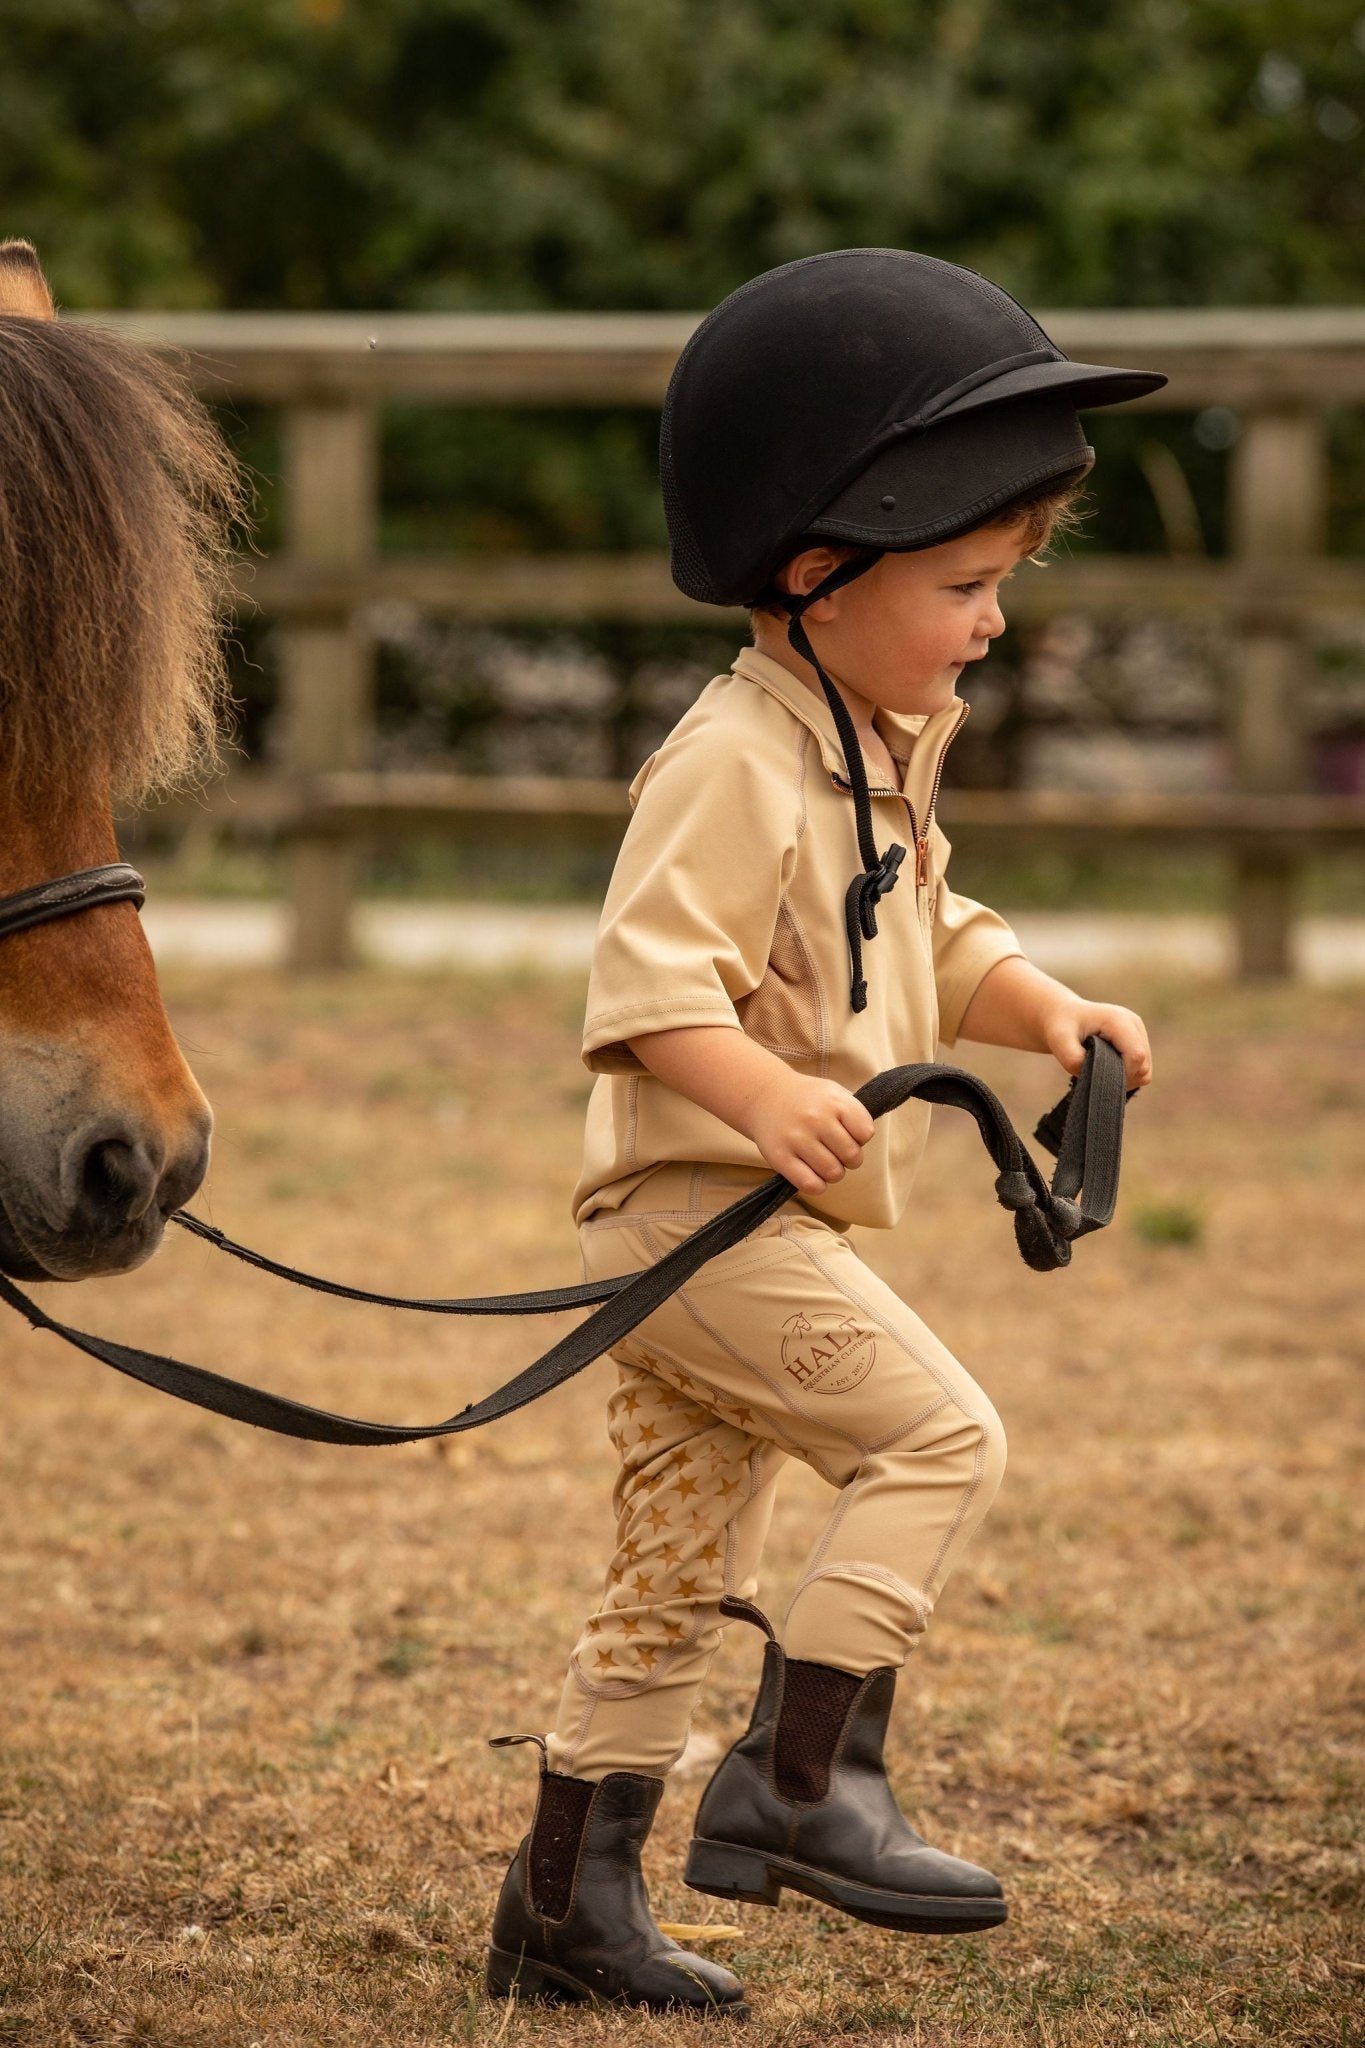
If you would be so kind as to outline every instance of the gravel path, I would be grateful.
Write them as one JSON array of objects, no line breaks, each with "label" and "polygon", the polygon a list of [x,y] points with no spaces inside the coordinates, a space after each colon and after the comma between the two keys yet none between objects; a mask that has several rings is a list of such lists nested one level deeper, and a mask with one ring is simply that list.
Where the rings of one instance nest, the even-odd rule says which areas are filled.
[{"label": "gravel path", "polygon": [[[582,969],[589,960],[597,916],[588,908],[368,902],[357,911],[357,942],[363,957],[383,966],[494,968],[523,963],[567,970]],[[1021,913],[1012,921],[1030,957],[1046,970],[1067,977],[1120,969],[1216,977],[1228,974],[1234,957],[1229,921],[1216,916],[1075,912]],[[246,901],[164,899],[145,908],[144,921],[156,958],[168,962],[273,965],[285,959],[288,914],[282,904]],[[1299,968],[1306,981],[1322,984],[1365,980],[1365,919],[1307,918],[1299,925]]]}]

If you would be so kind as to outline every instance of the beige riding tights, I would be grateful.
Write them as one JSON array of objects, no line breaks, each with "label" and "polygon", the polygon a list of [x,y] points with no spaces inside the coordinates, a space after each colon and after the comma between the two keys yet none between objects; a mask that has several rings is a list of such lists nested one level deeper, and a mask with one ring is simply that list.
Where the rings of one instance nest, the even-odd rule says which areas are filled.
[{"label": "beige riding tights", "polygon": [[[713,1260],[613,1352],[620,1376],[609,1406],[609,1429],[621,1461],[614,1492],[618,1540],[601,1598],[574,1650],[549,1748],[551,1770],[594,1779],[617,1769],[663,1776],[684,1747],[693,1705],[720,1637],[719,1600],[726,1591],[753,1598],[778,1472],[787,1456],[800,1458],[839,1490],[833,1510],[806,1563],[779,1635],[789,1655],[859,1673],[902,1663],[949,1573],[994,1499],[1005,1465],[1004,1431],[988,1398],[917,1316],[863,1263],[837,1228],[794,1201],[750,1238]],[[765,1175],[740,1168],[681,1164],[660,1167],[614,1211],[598,1211],[581,1232],[587,1277],[608,1277],[649,1264]]]}]

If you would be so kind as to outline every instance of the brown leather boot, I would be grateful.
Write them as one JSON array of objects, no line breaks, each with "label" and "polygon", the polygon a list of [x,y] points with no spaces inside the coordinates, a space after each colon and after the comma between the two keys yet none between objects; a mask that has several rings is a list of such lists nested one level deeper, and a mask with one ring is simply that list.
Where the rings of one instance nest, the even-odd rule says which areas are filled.
[{"label": "brown leather boot", "polygon": [[626,1772],[611,1772],[598,1783],[548,1771],[544,1739],[536,1735],[499,1738],[492,1747],[534,1740],[543,1754],[533,1827],[512,1859],[495,1911],[485,1988],[494,1996],[513,1994],[538,2002],[631,2004],[653,2010],[747,2018],[741,1982],[723,1966],[690,1952],[661,1933],[651,1917],[639,1857],[664,1789],[661,1778]]},{"label": "brown leather boot", "polygon": [[887,1666],[862,1677],[815,1663],[786,1659],[767,1620],[752,1603],[726,1598],[721,1613],[750,1620],[767,1633],[764,1673],[749,1729],[723,1758],[702,1796],[685,1871],[687,1885],[715,1896],[777,1906],[785,1886],[876,1925],[924,1933],[975,1932],[1001,1923],[1008,1914],[999,1883],[988,1871],[928,1846],[901,1815],[884,1772],[883,1743],[895,1691],[895,1672]]}]

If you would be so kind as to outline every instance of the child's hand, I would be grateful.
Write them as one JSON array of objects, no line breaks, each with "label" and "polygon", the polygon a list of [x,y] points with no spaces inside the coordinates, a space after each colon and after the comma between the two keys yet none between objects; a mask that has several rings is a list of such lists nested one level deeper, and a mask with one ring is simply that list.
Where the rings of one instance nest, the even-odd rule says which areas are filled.
[{"label": "child's hand", "polygon": [[802,1192],[817,1193],[863,1163],[863,1146],[873,1137],[874,1119],[856,1096],[836,1082],[799,1076],[784,1068],[781,1080],[775,1080],[750,1107],[747,1132],[768,1164]]},{"label": "child's hand", "polygon": [[747,1038],[741,1030],[712,1025],[681,1027],[628,1040],[635,1057],[658,1079],[729,1124],[754,1144],[768,1165],[805,1193],[816,1194],[863,1162],[863,1146],[873,1137],[874,1119],[853,1094],[838,1083],[796,1075],[778,1056]]},{"label": "child's hand", "polygon": [[1068,1001],[1058,1003],[1041,1020],[1047,1048],[1069,1074],[1079,1074],[1085,1058],[1084,1039],[1094,1033],[1108,1039],[1123,1056],[1126,1086],[1130,1090],[1146,1086],[1152,1078],[1152,1059],[1147,1033],[1141,1017],[1124,1007],[1087,1002],[1068,993]]}]

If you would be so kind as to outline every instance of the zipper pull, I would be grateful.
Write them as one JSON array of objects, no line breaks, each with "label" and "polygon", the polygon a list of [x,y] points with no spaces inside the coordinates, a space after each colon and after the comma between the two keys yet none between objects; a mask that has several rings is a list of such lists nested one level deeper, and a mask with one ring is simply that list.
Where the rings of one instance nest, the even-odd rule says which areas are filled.
[{"label": "zipper pull", "polygon": [[927,832],[916,841],[917,862],[916,867],[916,885],[919,889],[926,885],[928,877],[928,836]]}]

